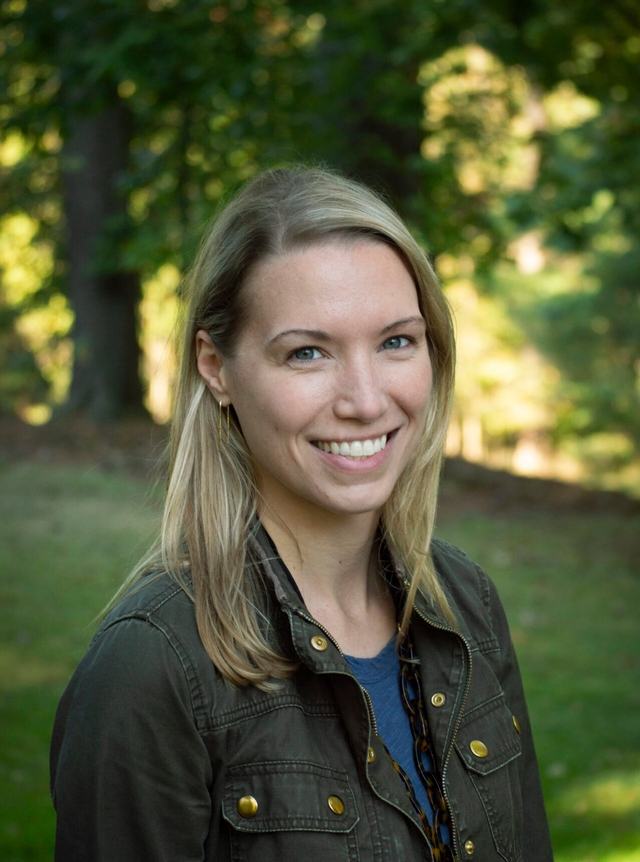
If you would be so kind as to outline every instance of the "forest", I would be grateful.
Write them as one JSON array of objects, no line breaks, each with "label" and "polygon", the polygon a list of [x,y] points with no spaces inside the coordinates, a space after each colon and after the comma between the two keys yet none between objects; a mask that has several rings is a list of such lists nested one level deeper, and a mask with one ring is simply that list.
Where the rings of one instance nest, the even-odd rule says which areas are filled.
[{"label": "forest", "polygon": [[640,91],[636,83],[640,53],[640,6],[636,0],[566,0],[562,5],[546,0],[357,0],[316,4],[303,0],[3,0],[0,17],[0,411],[34,425],[77,414],[101,423],[132,415],[168,421],[174,360],[172,331],[180,300],[180,284],[207,221],[242,182],[266,167],[300,162],[328,165],[370,183],[395,204],[432,255],[457,318],[460,353],[457,396],[447,453],[527,474],[556,477],[639,493],[640,473],[636,445],[640,436],[640,186]]}]

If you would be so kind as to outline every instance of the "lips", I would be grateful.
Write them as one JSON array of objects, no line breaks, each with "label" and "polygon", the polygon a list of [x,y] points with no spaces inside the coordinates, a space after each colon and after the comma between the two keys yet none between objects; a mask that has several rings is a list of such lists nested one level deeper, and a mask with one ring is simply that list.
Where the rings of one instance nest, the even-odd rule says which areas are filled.
[{"label": "lips", "polygon": [[370,457],[384,449],[387,443],[387,435],[385,434],[380,437],[353,441],[314,441],[314,445],[328,453],[345,457],[357,459]]}]

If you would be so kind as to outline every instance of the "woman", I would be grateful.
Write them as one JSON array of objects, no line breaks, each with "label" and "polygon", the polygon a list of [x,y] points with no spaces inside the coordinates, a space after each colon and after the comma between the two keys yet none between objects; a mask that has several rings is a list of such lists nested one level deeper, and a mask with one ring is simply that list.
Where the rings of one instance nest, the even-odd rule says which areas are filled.
[{"label": "woman", "polygon": [[368,189],[322,170],[278,170],[261,175],[225,208],[205,240],[190,278],[181,369],[173,425],[168,489],[161,539],[107,615],[61,700],[52,745],[52,793],[58,815],[57,856],[60,862],[330,860],[461,860],[546,862],[552,858],[525,701],[504,614],[491,582],[461,551],[432,537],[437,485],[452,393],[454,350],[450,314],[428,260],[394,212]]}]

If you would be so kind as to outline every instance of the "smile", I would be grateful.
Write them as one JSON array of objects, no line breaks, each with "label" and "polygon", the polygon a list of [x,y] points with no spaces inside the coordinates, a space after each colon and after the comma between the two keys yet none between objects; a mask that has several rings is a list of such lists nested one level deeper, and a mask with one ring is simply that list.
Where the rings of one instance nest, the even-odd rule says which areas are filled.
[{"label": "smile", "polygon": [[349,442],[325,441],[314,441],[314,445],[326,452],[335,455],[357,459],[370,457],[384,449],[387,442],[387,435],[385,434],[378,438],[361,440]]}]

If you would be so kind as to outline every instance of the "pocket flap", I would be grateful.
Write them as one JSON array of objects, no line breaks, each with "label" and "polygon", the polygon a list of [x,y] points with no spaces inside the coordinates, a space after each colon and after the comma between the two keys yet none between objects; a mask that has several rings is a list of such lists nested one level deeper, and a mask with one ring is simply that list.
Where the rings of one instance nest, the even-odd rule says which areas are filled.
[{"label": "pocket flap", "polygon": [[263,832],[289,830],[299,831],[348,832],[355,826],[359,818],[353,793],[350,787],[347,773],[312,763],[295,761],[271,761],[234,766],[227,771],[222,803],[222,815],[235,829],[246,832]]},{"label": "pocket flap", "polygon": [[469,770],[482,775],[486,775],[502,767],[521,754],[521,741],[512,716],[505,703],[504,697],[500,696],[489,701],[465,715],[454,746]]}]

